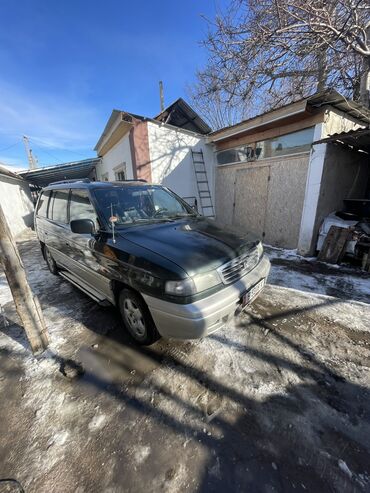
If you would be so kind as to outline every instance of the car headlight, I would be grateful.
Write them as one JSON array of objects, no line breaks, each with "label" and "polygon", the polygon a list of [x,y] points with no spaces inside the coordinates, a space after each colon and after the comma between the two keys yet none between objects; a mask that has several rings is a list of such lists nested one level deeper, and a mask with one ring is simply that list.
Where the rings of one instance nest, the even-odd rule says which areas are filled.
[{"label": "car headlight", "polygon": [[167,281],[165,284],[165,292],[169,294],[180,296],[186,296],[190,295],[195,294],[196,290],[194,282],[192,278],[188,278],[183,280],[173,281]]},{"label": "car headlight", "polygon": [[217,271],[210,271],[205,273],[196,275],[197,276],[187,278],[187,279],[176,281],[167,281],[165,285],[165,292],[169,294],[180,296],[187,296],[202,292],[221,283],[221,280]]}]

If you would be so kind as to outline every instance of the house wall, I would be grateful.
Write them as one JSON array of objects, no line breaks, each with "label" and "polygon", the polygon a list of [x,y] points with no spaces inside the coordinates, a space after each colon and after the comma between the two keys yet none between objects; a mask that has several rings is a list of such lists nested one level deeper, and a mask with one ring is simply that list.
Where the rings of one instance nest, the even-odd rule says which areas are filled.
[{"label": "house wall", "polygon": [[128,133],[122,137],[120,141],[115,144],[107,153],[102,156],[101,161],[96,168],[97,179],[102,180],[104,175],[108,172],[108,181],[115,181],[115,169],[124,163],[125,163],[126,173],[126,179],[134,179],[133,164],[131,154],[130,137]]},{"label": "house wall", "polygon": [[150,183],[152,179],[150,158],[149,145],[148,122],[135,120],[134,125],[130,133],[130,138],[132,162],[134,177],[139,179],[143,179]]},{"label": "house wall", "polygon": [[[148,129],[149,145],[152,179],[153,183],[160,183],[166,186],[182,197],[196,197],[200,204],[193,164],[191,151],[203,151],[204,159],[206,164],[207,176],[212,197],[214,197],[214,154],[211,146],[206,144],[203,136],[187,131],[177,129],[173,127],[152,122],[148,122]],[[202,212],[200,206],[198,211]]]},{"label": "house wall", "polygon": [[308,166],[308,153],[301,154],[271,158],[254,162],[220,166],[216,167],[216,186],[215,190],[216,206],[216,219],[224,225],[231,225],[246,232],[251,232],[264,239],[264,243],[287,248],[297,248]]},{"label": "house wall", "polygon": [[16,236],[20,234],[28,228],[33,226],[33,220],[34,206],[32,201],[28,183],[26,181],[0,174],[0,202],[9,226],[14,236]]}]

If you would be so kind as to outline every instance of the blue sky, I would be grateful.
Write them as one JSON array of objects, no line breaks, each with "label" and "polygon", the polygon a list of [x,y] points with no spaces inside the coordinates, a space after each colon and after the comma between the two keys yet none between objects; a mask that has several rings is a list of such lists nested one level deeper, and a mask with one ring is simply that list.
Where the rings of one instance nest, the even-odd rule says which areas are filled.
[{"label": "blue sky", "polygon": [[23,134],[30,137],[33,150],[42,165],[81,159],[96,155],[93,150],[113,107],[152,117],[159,112],[158,81],[163,79],[166,105],[181,96],[186,98],[186,87],[192,83],[196,70],[205,63],[206,54],[199,44],[207,32],[207,24],[202,15],[211,19],[227,0],[147,0],[143,1],[111,0],[64,0],[59,2],[47,0],[1,0],[0,63],[0,162],[19,168],[28,167],[21,138]]}]

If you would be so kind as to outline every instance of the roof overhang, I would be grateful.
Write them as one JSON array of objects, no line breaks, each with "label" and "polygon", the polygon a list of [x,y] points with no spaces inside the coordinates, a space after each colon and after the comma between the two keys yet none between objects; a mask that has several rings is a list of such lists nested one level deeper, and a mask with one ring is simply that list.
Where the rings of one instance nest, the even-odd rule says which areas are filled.
[{"label": "roof overhang", "polygon": [[303,114],[307,113],[307,102],[305,101],[300,101],[276,110],[271,111],[245,121],[241,123],[221,130],[213,133],[208,136],[208,141],[214,143],[227,140],[233,138],[242,134],[245,135],[256,133],[258,131],[263,131],[274,127],[277,122],[282,123],[292,123],[302,118]]},{"label": "roof overhang", "polygon": [[344,146],[351,149],[369,154],[370,154],[370,128],[363,128],[362,129],[352,130],[351,131],[333,134],[332,136],[314,142],[314,144],[334,144]]},{"label": "roof overhang", "polygon": [[182,98],[179,98],[166,108],[158,115],[153,119],[160,122],[169,124],[180,129],[184,129],[199,134],[207,134],[211,132],[211,129],[208,125]]},{"label": "roof overhang", "polygon": [[133,118],[130,114],[117,110],[113,110],[111,115],[99,140],[94,149],[99,154],[97,155],[102,156],[108,152],[113,146],[119,142],[122,137],[128,133],[133,126]]},{"label": "roof overhang", "polygon": [[21,172],[18,174],[28,182],[42,188],[53,182],[65,180],[88,178],[91,172],[95,169],[96,165],[100,162],[100,158],[93,158],[84,160],[66,163],[48,167],[38,168],[38,169]]},{"label": "roof overhang", "polygon": [[280,125],[298,121],[304,117],[323,111],[323,107],[333,107],[338,110],[347,114],[362,124],[369,124],[370,120],[370,111],[359,103],[349,100],[334,90],[327,90],[292,103],[241,122],[232,126],[226,127],[208,135],[208,141],[214,143],[222,141],[226,141],[236,136],[252,134],[261,131],[267,130],[275,126],[278,121]]}]

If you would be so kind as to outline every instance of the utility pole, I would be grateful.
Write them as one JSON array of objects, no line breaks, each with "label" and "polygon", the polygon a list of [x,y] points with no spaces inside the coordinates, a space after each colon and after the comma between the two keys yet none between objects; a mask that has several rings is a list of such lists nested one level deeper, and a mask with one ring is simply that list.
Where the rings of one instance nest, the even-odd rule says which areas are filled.
[{"label": "utility pole", "polygon": [[32,170],[37,168],[37,160],[33,155],[32,150],[29,145],[29,140],[27,136],[23,136],[23,140],[27,156],[29,164],[29,169]]},{"label": "utility pole", "polygon": [[44,351],[48,345],[48,336],[46,326],[38,299],[32,292],[27,280],[23,263],[7,222],[2,208],[0,203],[0,259],[15,303],[16,309],[27,336],[33,353],[38,354]]},{"label": "utility pole", "polygon": [[161,112],[163,112],[165,108],[164,107],[164,99],[163,82],[161,81],[159,81],[159,85],[160,99],[160,106]]}]

